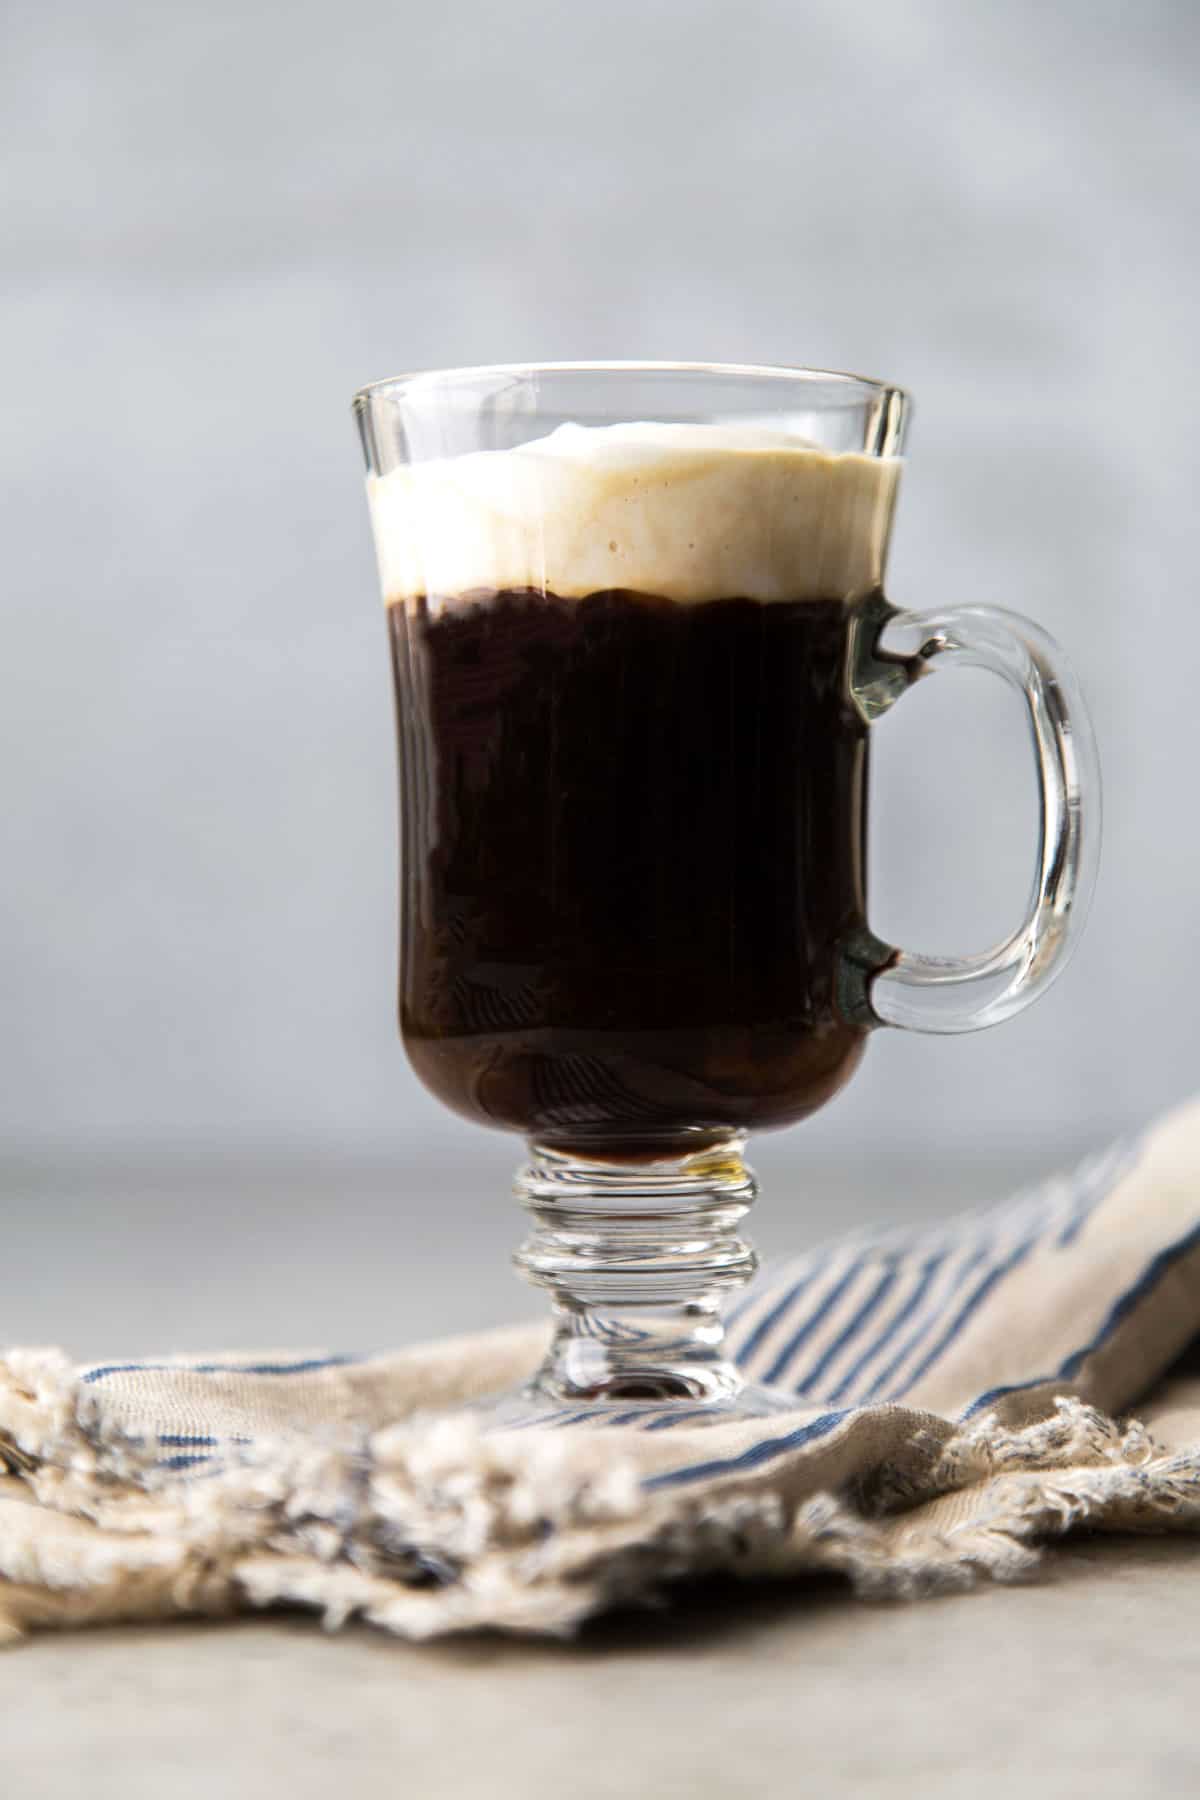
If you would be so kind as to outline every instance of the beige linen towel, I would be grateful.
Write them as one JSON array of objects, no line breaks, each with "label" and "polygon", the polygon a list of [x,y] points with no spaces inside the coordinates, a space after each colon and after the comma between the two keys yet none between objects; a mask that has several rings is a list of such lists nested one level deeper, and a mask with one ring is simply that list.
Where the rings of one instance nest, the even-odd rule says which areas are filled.
[{"label": "beige linen towel", "polygon": [[0,1637],[37,1627],[304,1604],[333,1626],[356,1616],[411,1638],[481,1627],[562,1633],[601,1608],[657,1597],[675,1580],[718,1569],[760,1579],[836,1570],[865,1595],[906,1595],[1027,1571],[1041,1542],[1078,1526],[1159,1531],[1200,1525],[1200,1364],[1190,1373],[1187,1350],[1200,1331],[1200,1104],[1024,1198],[948,1226],[852,1238],[767,1272],[734,1311],[731,1344],[747,1374],[793,1393],[795,1413],[749,1424],[697,1427],[687,1408],[588,1429],[568,1407],[552,1426],[485,1434],[453,1404],[519,1381],[539,1359],[545,1330],[525,1327],[373,1356],[232,1354],[74,1368],[56,1351],[17,1349],[0,1358]]}]

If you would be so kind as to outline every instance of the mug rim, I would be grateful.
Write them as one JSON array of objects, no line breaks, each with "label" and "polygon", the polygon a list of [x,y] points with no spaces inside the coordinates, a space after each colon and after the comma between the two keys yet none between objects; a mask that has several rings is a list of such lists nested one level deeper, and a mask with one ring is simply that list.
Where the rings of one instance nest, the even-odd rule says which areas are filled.
[{"label": "mug rim", "polygon": [[366,384],[355,392],[351,405],[356,414],[381,398],[452,384],[467,384],[493,377],[533,377],[543,374],[640,374],[669,373],[750,380],[844,384],[847,391],[855,390],[860,398],[911,405],[910,392],[894,383],[848,371],[817,368],[809,366],[693,361],[618,359],[600,360],[497,363],[411,370]]}]

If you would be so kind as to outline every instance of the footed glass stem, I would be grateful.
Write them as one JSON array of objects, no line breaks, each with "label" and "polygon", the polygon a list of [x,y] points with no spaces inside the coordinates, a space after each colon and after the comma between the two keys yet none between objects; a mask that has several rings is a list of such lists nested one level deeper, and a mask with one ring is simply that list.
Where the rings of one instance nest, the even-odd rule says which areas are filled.
[{"label": "footed glass stem", "polygon": [[726,1294],[750,1280],[758,1260],[740,1228],[756,1193],[755,1178],[742,1159],[743,1139],[735,1137],[686,1157],[626,1163],[583,1159],[533,1144],[529,1161],[517,1174],[515,1191],[534,1219],[534,1228],[514,1259],[526,1277],[552,1291],[557,1329],[545,1361],[527,1388],[493,1405],[499,1423],[636,1421],[645,1414],[687,1410],[690,1423],[760,1416],[796,1405],[788,1396],[747,1384],[726,1354],[720,1308]]}]

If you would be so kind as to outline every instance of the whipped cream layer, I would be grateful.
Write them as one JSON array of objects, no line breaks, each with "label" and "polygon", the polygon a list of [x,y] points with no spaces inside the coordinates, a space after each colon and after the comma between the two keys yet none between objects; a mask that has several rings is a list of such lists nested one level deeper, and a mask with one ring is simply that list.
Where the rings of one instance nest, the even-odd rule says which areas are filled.
[{"label": "whipped cream layer", "polygon": [[766,601],[850,596],[881,582],[900,459],[827,451],[800,438],[757,426],[646,423],[593,427],[568,424],[520,447],[417,462],[367,482],[384,596],[390,604],[425,595],[435,609],[479,598],[483,590],[534,589],[573,599],[613,587],[636,590],[687,603],[736,596]]}]

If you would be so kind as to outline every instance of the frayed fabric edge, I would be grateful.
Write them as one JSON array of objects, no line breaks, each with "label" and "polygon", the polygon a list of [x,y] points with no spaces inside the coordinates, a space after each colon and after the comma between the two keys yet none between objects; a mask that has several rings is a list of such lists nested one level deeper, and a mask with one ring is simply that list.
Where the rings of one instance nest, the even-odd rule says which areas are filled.
[{"label": "frayed fabric edge", "polygon": [[279,1605],[308,1607],[332,1630],[356,1619],[413,1640],[481,1629],[566,1636],[587,1618],[615,1606],[648,1603],[674,1583],[717,1572],[759,1580],[838,1574],[866,1599],[908,1599],[1028,1576],[1045,1542],[1081,1528],[1121,1531],[1194,1529],[1200,1521],[1200,1448],[1167,1453],[1137,1424],[1121,1425],[1075,1399],[1060,1399],[1049,1416],[1019,1430],[982,1416],[955,1432],[899,1483],[877,1468],[839,1496],[819,1491],[788,1501],[764,1487],[647,1494],[633,1454],[621,1458],[597,1433],[484,1434],[466,1417],[400,1424],[333,1447],[291,1437],[259,1442],[197,1481],[172,1478],[158,1467],[150,1447],[111,1428],[63,1356],[46,1351],[15,1353],[0,1367],[0,1642],[40,1628],[236,1613]]}]

